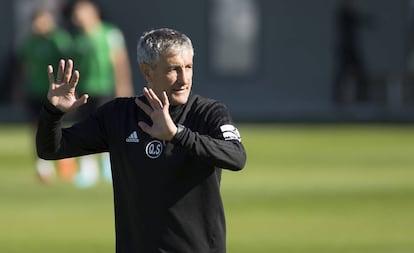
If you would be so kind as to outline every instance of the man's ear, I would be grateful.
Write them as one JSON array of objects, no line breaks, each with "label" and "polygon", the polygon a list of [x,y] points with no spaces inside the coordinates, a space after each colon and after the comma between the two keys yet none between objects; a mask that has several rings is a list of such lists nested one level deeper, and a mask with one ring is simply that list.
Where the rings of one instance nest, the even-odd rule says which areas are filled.
[{"label": "man's ear", "polygon": [[152,79],[151,75],[152,67],[147,64],[143,63],[141,64],[140,65],[140,70],[143,76],[149,85],[150,82],[151,84]]}]

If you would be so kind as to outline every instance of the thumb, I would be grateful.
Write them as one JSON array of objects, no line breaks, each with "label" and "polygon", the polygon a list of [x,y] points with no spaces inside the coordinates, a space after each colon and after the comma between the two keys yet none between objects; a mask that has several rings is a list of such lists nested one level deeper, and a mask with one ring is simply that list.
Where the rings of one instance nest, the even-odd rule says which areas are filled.
[{"label": "thumb", "polygon": [[88,94],[84,94],[74,102],[73,107],[73,108],[77,108],[87,103],[88,97],[89,97]]}]

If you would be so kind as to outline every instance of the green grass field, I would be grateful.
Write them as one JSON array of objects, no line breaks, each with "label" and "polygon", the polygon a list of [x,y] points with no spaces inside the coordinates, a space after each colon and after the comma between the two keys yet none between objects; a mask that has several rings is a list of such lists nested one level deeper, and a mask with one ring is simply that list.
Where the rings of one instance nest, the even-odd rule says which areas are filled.
[{"label": "green grass field", "polygon": [[[382,125],[242,125],[240,129],[248,154],[248,162],[245,170],[238,172],[224,172],[222,190],[227,220],[228,253],[274,253],[407,253],[414,252],[414,126]],[[88,252],[114,252],[114,236],[112,191],[110,185],[103,183],[90,189],[77,189],[71,184],[59,181],[49,186],[42,185],[35,179],[33,165],[34,154],[31,132],[27,125],[0,126],[0,252],[10,253],[43,252],[77,253]]]}]

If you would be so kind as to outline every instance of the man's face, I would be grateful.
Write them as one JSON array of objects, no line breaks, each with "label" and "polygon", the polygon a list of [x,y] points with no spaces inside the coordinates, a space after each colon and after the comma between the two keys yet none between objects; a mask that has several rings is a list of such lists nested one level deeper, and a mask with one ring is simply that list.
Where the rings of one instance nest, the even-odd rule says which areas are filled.
[{"label": "man's face", "polygon": [[146,65],[145,77],[148,83],[149,88],[153,89],[157,96],[162,100],[162,92],[166,91],[171,105],[176,105],[185,104],[187,101],[192,87],[193,65],[193,54],[192,50],[183,50],[176,54],[171,53],[169,54],[161,55],[158,63],[154,69]]},{"label": "man's face", "polygon": [[96,7],[92,4],[87,2],[80,2],[82,3],[77,3],[74,7],[72,15],[72,19],[76,26],[80,27],[82,29],[87,29],[90,24],[99,18],[98,11]]},{"label": "man's face", "polygon": [[49,33],[53,30],[55,26],[55,22],[54,18],[52,14],[46,11],[42,11],[44,12],[39,13],[35,19],[33,20],[32,27],[32,31],[36,34],[41,35],[45,35]]}]

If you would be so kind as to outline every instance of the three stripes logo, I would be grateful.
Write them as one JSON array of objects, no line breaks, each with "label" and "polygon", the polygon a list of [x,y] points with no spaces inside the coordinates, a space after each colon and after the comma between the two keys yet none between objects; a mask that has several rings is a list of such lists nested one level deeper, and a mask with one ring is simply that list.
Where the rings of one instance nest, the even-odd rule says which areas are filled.
[{"label": "three stripes logo", "polygon": [[140,140],[139,139],[136,131],[134,131],[134,133],[133,131],[127,139],[126,137],[126,142],[131,143],[138,143]]}]

